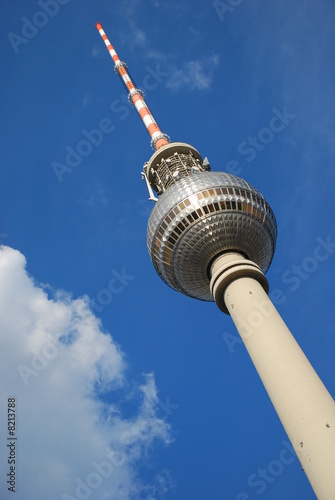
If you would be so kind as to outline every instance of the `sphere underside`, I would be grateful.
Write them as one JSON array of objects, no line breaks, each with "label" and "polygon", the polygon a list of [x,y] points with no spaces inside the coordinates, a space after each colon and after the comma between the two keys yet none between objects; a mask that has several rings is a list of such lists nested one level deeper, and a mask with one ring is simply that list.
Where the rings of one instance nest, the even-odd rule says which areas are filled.
[{"label": "sphere underside", "polygon": [[240,252],[257,264],[265,274],[269,267],[275,250],[277,227],[273,212],[261,194],[252,186],[241,178],[221,172],[205,172],[183,178],[164,192],[159,198],[152,212],[148,223],[147,243],[150,256],[158,274],[169,286],[182,293],[201,300],[209,301],[213,300],[209,287],[210,280],[209,267],[214,258],[223,252],[230,251]]}]

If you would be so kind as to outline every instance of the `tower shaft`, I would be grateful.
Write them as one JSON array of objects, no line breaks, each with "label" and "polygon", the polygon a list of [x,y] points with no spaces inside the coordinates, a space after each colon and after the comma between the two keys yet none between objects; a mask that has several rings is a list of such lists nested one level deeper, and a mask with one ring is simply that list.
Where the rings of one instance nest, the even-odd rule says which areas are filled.
[{"label": "tower shaft", "polygon": [[170,140],[168,136],[162,132],[149,109],[144,99],[144,95],[143,91],[137,88],[133,80],[130,76],[128,70],[127,65],[121,61],[118,55],[108,39],[102,27],[101,23],[96,23],[96,27],[104,42],[115,64],[114,68],[120,77],[126,88],[128,93],[128,98],[134,105],[151,138],[151,143],[154,150],[157,150],[163,146],[169,144]]},{"label": "tower shaft", "polygon": [[335,493],[335,403],[282,319],[262,286],[259,271],[246,268],[250,263],[239,254],[224,254],[212,265],[212,288],[219,307],[223,310],[222,299],[233,320],[291,442],[306,474],[319,500],[334,500]]}]

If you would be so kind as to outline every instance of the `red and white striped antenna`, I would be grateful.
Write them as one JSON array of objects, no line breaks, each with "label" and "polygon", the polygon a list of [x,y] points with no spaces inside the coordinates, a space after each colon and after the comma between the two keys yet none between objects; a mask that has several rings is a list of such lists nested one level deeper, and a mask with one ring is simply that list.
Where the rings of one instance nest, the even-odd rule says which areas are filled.
[{"label": "red and white striped antenna", "polygon": [[144,99],[144,95],[143,91],[137,88],[132,78],[130,77],[127,66],[124,62],[122,62],[107,37],[100,22],[97,22],[95,26],[99,32],[115,64],[114,69],[119,75],[127,90],[129,101],[133,103],[137,110],[151,138],[151,145],[153,150],[157,150],[171,142],[169,136],[161,131],[158,125],[148,107]]}]

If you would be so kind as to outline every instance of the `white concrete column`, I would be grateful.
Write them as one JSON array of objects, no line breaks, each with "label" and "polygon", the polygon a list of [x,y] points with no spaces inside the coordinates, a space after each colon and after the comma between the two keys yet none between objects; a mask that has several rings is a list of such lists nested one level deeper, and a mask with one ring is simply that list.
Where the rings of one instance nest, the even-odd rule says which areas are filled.
[{"label": "white concrete column", "polygon": [[211,287],[213,295],[220,309],[230,314],[236,326],[298,457],[316,495],[319,500],[335,500],[335,402],[318,376],[265,292],[266,286],[260,268],[240,255],[231,253],[220,256],[213,265]]}]

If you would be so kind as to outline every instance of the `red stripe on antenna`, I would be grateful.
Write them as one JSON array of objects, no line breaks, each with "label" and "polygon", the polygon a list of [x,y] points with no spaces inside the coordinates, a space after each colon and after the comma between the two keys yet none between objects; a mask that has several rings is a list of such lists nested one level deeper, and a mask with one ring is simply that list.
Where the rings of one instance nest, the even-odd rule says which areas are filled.
[{"label": "red stripe on antenna", "polygon": [[[114,70],[118,73],[129,93],[128,99],[135,105],[137,104],[136,108],[151,138],[151,145],[155,151],[171,142],[169,137],[161,131],[149,109],[145,102],[143,95],[139,89],[137,89],[127,70],[127,66],[121,61],[114,48],[108,39],[99,21],[95,25],[105,44],[115,64]],[[138,101],[143,101],[142,105]]]}]

